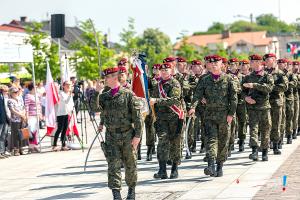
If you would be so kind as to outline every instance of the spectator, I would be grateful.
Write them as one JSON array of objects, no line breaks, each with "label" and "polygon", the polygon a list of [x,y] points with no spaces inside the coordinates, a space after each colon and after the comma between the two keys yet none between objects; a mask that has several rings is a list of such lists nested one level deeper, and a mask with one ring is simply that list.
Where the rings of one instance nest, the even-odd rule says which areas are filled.
[{"label": "spectator", "polygon": [[10,120],[10,112],[7,105],[7,99],[8,87],[4,85],[0,85],[0,159],[3,159],[9,157],[10,155],[7,151],[6,153],[6,148],[5,144],[7,139],[8,133],[8,127]]},{"label": "spectator", "polygon": [[12,86],[9,90],[10,94],[10,97],[8,101],[8,106],[11,112],[11,136],[13,152],[13,155],[17,156],[22,155],[23,155],[22,146],[22,142],[19,137],[18,133],[19,131],[22,127],[22,122],[26,122],[26,115],[23,102],[21,97],[20,99],[19,90],[17,87]]},{"label": "spectator", "polygon": [[[92,96],[95,92],[96,91],[92,81],[88,81],[88,85],[86,89],[85,94],[88,106],[90,105],[90,101]],[[91,121],[95,119],[95,112],[91,111],[90,107],[89,109],[90,111],[89,115],[90,113],[90,119]]]},{"label": "spectator", "polygon": [[74,105],[73,99],[72,97],[71,82],[67,81],[66,80],[63,84],[63,90],[59,92],[59,96],[60,100],[57,106],[56,105],[57,125],[57,130],[55,133],[53,145],[52,150],[54,151],[58,151],[59,149],[57,146],[57,141],[60,134],[61,132],[61,139],[62,145],[61,150],[65,151],[69,150],[66,146],[65,139],[66,141],[66,133],[68,126],[68,116],[72,113]]},{"label": "spectator", "polygon": [[29,140],[29,153],[35,152],[39,152],[38,145],[38,119],[41,119],[41,106],[40,101],[38,97],[36,99],[35,94],[34,84],[32,83],[31,82],[28,86],[29,93],[25,95],[25,103],[26,113],[28,124],[29,131],[30,131],[32,136]]},{"label": "spectator", "polygon": [[[76,81],[76,77],[71,77],[70,79],[72,83],[73,91],[72,90],[73,96],[73,100],[76,113],[76,117],[79,111],[80,95],[81,94],[80,90],[80,86]],[[77,121],[77,123],[80,123],[80,121]]]},{"label": "spectator", "polygon": [[38,96],[38,97],[42,97],[45,92],[46,92],[45,88],[43,84],[43,82],[39,82],[37,85],[36,91]]}]

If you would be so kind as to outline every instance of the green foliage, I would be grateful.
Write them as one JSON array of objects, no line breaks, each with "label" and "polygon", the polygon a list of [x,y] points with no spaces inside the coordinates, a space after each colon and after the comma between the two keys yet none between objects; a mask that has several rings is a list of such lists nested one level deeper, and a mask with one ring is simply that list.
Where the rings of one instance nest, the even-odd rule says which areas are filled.
[{"label": "green foliage", "polygon": [[[41,31],[43,25],[44,24],[35,22],[30,25],[30,26],[26,27],[26,31],[29,35],[30,36],[26,39],[25,43],[30,44],[33,46],[33,54],[35,69],[35,74],[36,80],[42,81],[41,80],[46,80],[46,59],[48,59],[51,70],[52,76],[57,79],[60,73],[59,62],[58,49],[58,45],[52,42],[47,44],[47,40],[50,40],[50,38],[47,34],[47,33]],[[32,73],[32,69],[31,65],[24,66],[31,75]]]},{"label": "green foliage", "polygon": [[[80,23],[80,27],[83,31],[82,38],[82,40],[74,42],[71,46],[72,49],[76,50],[75,57],[70,58],[71,62],[75,67],[76,72],[79,79],[90,79],[92,80],[98,78],[100,69],[99,68],[98,62],[97,45],[92,23],[88,20]],[[113,57],[115,53],[115,51],[104,46],[103,43],[104,37],[100,31],[96,31],[96,37],[98,38],[100,49],[100,54],[101,68],[103,69],[107,67],[115,65]]]},{"label": "green foliage", "polygon": [[282,21],[279,21],[278,18],[271,14],[262,14],[256,18],[256,21],[257,25],[264,27],[270,33],[280,33],[295,32],[297,31],[297,27],[295,25],[291,24],[291,25],[286,23]]},{"label": "green foliage", "polygon": [[144,31],[142,36],[137,38],[137,45],[139,49],[139,51],[145,52],[147,56],[146,60],[148,65],[151,66],[156,63],[161,63],[164,58],[168,56],[172,53],[172,44],[170,38],[165,34],[158,29],[149,28]]}]

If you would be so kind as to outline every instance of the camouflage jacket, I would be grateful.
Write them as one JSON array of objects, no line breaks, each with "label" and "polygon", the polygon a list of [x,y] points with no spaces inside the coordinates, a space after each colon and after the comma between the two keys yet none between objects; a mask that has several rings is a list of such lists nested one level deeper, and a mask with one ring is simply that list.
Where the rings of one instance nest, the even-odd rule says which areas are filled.
[{"label": "camouflage jacket", "polygon": [[[265,72],[262,76],[258,75],[254,72],[252,72],[244,78],[242,82],[242,95],[244,99],[247,96],[249,96],[256,101],[256,103],[251,105],[247,103],[247,108],[250,109],[260,110],[267,109],[271,108],[269,101],[269,93],[271,93],[274,85],[274,80],[272,76]],[[253,83],[253,88],[250,89],[248,88],[243,87],[244,82],[245,83]]]},{"label": "camouflage jacket", "polygon": [[235,74],[234,74],[229,71],[226,73],[231,76],[234,82],[234,84],[236,84],[238,99],[238,104],[243,104],[244,102],[244,100],[241,96],[241,90],[242,92],[241,84],[241,80],[242,82],[243,75],[239,73]]},{"label": "camouflage jacket", "polygon": [[270,104],[273,105],[282,106],[283,104],[283,102],[284,92],[287,91],[288,87],[288,80],[284,73],[280,70],[279,69],[272,71],[271,74],[274,80],[274,86],[272,91],[270,94]]},{"label": "camouflage jacket", "polygon": [[168,120],[169,119],[171,120],[178,116],[175,112],[171,110],[170,106],[175,105],[181,108],[182,108],[181,100],[180,98],[182,93],[180,84],[175,78],[171,78],[171,79],[163,83],[163,88],[167,96],[166,98],[161,97],[159,91],[159,83],[157,83],[154,90],[153,91],[153,96],[151,97],[156,98],[156,100],[155,109],[157,117],[160,118]]},{"label": "camouflage jacket", "polygon": [[97,92],[92,96],[91,101],[91,109],[95,112],[101,112],[101,124],[105,126],[109,132],[114,132],[117,130],[124,130],[132,128],[132,124],[134,125],[135,137],[140,137],[142,132],[142,127],[143,121],[141,111],[141,103],[139,99],[134,95],[132,91],[122,87],[120,87],[119,91],[112,97],[110,90],[106,91],[101,94]]},{"label": "camouflage jacket", "polygon": [[289,72],[286,71],[284,72],[288,80],[288,88],[286,92],[285,90],[285,96],[286,100],[290,100],[290,101],[294,100],[294,94],[293,90],[297,88],[297,79],[296,75],[293,74]]},{"label": "camouflage jacket", "polygon": [[208,74],[204,76],[198,84],[196,88],[192,102],[192,108],[196,107],[198,102],[205,98],[206,102],[205,107],[205,117],[208,118],[207,114],[211,113],[214,114],[214,111],[225,111],[227,115],[233,116],[235,114],[237,106],[237,90],[236,85],[233,80],[232,77],[224,73],[222,73],[218,80],[213,80],[212,74]]},{"label": "camouflage jacket", "polygon": [[298,85],[300,85],[299,81],[300,81],[298,74],[294,74],[295,79],[296,81],[296,85],[294,90],[293,91],[294,101],[299,101],[299,98],[298,89],[300,86]]},{"label": "camouflage jacket", "polygon": [[184,101],[189,108],[191,102],[191,98],[190,93],[191,87],[189,83],[188,76],[180,73],[178,73],[173,77],[179,81],[182,91],[181,96],[182,99],[184,99]]}]

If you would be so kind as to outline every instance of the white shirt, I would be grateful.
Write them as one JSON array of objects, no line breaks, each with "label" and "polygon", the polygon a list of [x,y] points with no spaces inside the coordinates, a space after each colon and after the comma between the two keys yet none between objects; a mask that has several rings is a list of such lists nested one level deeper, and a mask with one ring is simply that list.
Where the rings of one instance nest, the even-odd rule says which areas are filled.
[{"label": "white shirt", "polygon": [[74,106],[74,104],[72,96],[68,94],[61,90],[59,92],[59,101],[57,105],[56,106],[56,116],[69,115],[72,113]]}]

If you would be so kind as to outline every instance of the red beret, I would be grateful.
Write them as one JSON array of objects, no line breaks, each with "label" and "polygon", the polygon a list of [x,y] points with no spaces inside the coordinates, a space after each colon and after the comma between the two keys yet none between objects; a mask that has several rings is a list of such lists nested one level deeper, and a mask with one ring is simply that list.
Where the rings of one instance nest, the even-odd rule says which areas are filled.
[{"label": "red beret", "polygon": [[292,65],[293,63],[293,62],[289,60],[287,61],[288,65]]},{"label": "red beret", "polygon": [[278,58],[277,63],[288,63],[289,61],[287,59],[283,58],[279,59]]},{"label": "red beret", "polygon": [[163,63],[160,67],[159,69],[161,70],[162,69],[166,69],[171,68],[171,64],[169,63]]},{"label": "red beret", "polygon": [[172,57],[168,57],[164,59],[163,62],[164,63],[166,63],[176,61],[176,58]]},{"label": "red beret", "polygon": [[222,63],[226,64],[228,62],[227,58],[223,57],[222,59]]},{"label": "red beret", "polygon": [[192,63],[192,65],[201,65],[203,63],[199,60],[194,60],[190,63]]},{"label": "red beret", "polygon": [[249,61],[247,60],[242,60],[238,63],[240,63],[240,65],[244,65],[249,64]]},{"label": "red beret", "polygon": [[272,58],[272,57],[276,59],[276,55],[272,53],[267,53],[269,54],[265,54],[263,57],[263,60],[266,60],[268,58]]},{"label": "red beret", "polygon": [[114,67],[108,68],[102,71],[102,75],[104,76],[114,73],[119,72],[119,67],[115,66],[117,67]]},{"label": "red beret", "polygon": [[122,58],[118,63],[118,67],[120,65],[124,65],[128,62],[126,58]]},{"label": "red beret", "polygon": [[262,57],[260,55],[254,54],[249,56],[249,60],[262,60]]},{"label": "red beret", "polygon": [[203,58],[205,59],[203,60],[208,61],[211,56],[212,55],[208,55]]},{"label": "red beret", "polygon": [[299,65],[300,63],[299,61],[293,61],[293,65]]},{"label": "red beret", "polygon": [[209,63],[213,62],[222,61],[222,57],[221,57],[217,55],[213,55],[209,57],[208,62],[211,62]]},{"label": "red beret", "polygon": [[186,62],[186,59],[182,57],[177,57],[177,62]]},{"label": "red beret", "polygon": [[236,63],[240,61],[236,58],[231,58],[229,61],[229,63]]},{"label": "red beret", "polygon": [[160,69],[161,65],[162,64],[154,64],[153,67],[153,69]]},{"label": "red beret", "polygon": [[123,66],[119,66],[119,73],[127,73],[127,68]]}]

